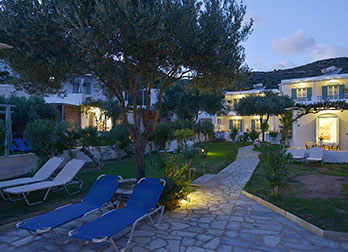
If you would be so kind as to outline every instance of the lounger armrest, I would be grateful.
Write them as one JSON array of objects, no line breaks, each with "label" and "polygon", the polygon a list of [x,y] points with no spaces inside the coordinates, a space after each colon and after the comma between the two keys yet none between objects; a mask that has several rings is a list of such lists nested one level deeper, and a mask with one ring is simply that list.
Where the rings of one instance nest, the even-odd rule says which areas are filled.
[{"label": "lounger armrest", "polygon": [[71,236],[77,233],[77,230],[74,229],[68,232],[68,234],[69,237],[73,237]]},{"label": "lounger armrest", "polygon": [[91,241],[94,243],[98,243],[107,241],[108,237],[98,237],[96,238],[95,238]]},{"label": "lounger armrest", "polygon": [[24,221],[20,221],[22,222],[18,222],[16,225],[16,228],[20,228],[19,227],[25,224],[25,222]]}]

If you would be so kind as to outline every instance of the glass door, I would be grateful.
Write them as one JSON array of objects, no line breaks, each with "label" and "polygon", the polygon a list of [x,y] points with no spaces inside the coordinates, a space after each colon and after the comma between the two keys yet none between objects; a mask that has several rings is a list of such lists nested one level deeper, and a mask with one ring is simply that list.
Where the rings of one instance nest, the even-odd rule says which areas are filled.
[{"label": "glass door", "polygon": [[338,144],[339,140],[339,119],[336,115],[336,117],[330,116],[332,117],[326,116],[321,116],[317,118],[316,126],[316,135],[317,143],[321,142],[325,144],[326,143],[334,143]]}]

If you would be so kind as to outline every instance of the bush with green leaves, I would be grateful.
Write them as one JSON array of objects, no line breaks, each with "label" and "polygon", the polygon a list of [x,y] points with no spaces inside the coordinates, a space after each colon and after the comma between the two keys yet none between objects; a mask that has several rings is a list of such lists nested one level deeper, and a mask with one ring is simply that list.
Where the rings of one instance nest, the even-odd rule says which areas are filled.
[{"label": "bush with green leaves", "polygon": [[177,120],[175,121],[171,124],[173,131],[184,129],[189,128],[187,129],[192,129],[192,125],[191,121],[187,120]]},{"label": "bush with green leaves", "polygon": [[117,125],[111,129],[108,135],[108,140],[107,145],[116,145],[117,148],[122,150],[126,152],[128,154],[133,154],[134,152],[132,145],[132,142],[130,134],[126,127],[122,124]]},{"label": "bush with green leaves", "polygon": [[42,97],[30,96],[29,98],[12,95],[8,97],[0,96],[0,104],[9,104],[17,106],[11,110],[15,112],[12,115],[12,122],[13,132],[21,133],[25,128],[28,123],[40,119],[57,120],[59,116],[59,112],[55,104],[47,104]]},{"label": "bush with green leaves", "polygon": [[236,137],[239,131],[238,129],[233,127],[231,130],[230,137],[233,143],[236,139]]},{"label": "bush with green leaves", "polygon": [[258,138],[259,140],[260,132],[257,132],[257,131],[253,129],[250,133],[249,135],[249,139],[250,138],[252,142],[255,142]]},{"label": "bush with green leaves", "polygon": [[105,165],[93,155],[89,148],[89,147],[93,147],[100,146],[102,142],[102,139],[98,132],[97,128],[92,126],[88,126],[90,127],[79,129],[79,133],[81,148],[80,150],[86,155],[96,164],[99,169],[102,169]]},{"label": "bush with green leaves", "polygon": [[155,130],[154,131],[151,135],[149,139],[151,141],[155,144],[158,149],[165,149],[165,146],[167,142],[171,137],[172,133],[172,127],[169,123],[163,122],[159,122],[157,125]]},{"label": "bush with green leaves", "polygon": [[67,125],[65,122],[39,119],[35,121],[28,123],[25,129],[25,135],[31,144],[34,153],[39,157],[40,163],[43,163],[53,156],[61,153],[65,149],[64,144],[64,137],[62,140],[61,136],[64,135],[67,129]]},{"label": "bush with green leaves", "polygon": [[277,137],[279,133],[278,131],[269,131],[269,135],[271,139],[272,143],[274,142]]},{"label": "bush with green leaves", "polygon": [[214,134],[214,126],[211,122],[205,121],[199,121],[195,126],[195,133],[199,134],[203,134],[205,141],[212,141]]},{"label": "bush with green leaves", "polygon": [[174,136],[177,142],[178,146],[178,151],[183,150],[186,141],[187,141],[194,136],[194,132],[190,129],[188,128],[184,128],[186,129],[177,130],[174,132]]},{"label": "bush with green leaves", "polygon": [[244,144],[248,142],[250,134],[249,132],[243,132],[243,134],[238,136],[238,137],[237,141],[240,142],[242,142]]},{"label": "bush with green leaves", "polygon": [[181,199],[186,199],[189,193],[193,191],[190,187],[191,181],[188,176],[188,166],[184,164],[185,160],[182,154],[164,153],[159,153],[154,155],[155,158],[151,160],[154,162],[152,165],[164,170],[164,178],[166,181],[166,185],[160,199],[160,203],[164,205],[169,210],[176,208],[179,204]]},{"label": "bush with green leaves", "polygon": [[270,184],[273,188],[273,192],[272,196],[278,197],[279,189],[285,184],[287,177],[287,171],[286,164],[291,161],[291,154],[289,153],[279,145],[273,145],[267,144],[262,147],[261,151],[260,160],[261,160],[260,165],[265,169],[266,173],[266,177]]}]

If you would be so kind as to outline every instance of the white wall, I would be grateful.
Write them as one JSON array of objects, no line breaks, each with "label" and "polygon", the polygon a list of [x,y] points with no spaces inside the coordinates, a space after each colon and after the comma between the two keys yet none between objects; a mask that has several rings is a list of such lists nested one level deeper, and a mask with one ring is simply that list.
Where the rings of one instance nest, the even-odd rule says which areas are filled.
[{"label": "white wall", "polygon": [[328,111],[323,111],[316,114],[309,114],[302,117],[294,124],[293,135],[293,146],[291,147],[296,147],[305,148],[305,142],[311,142],[316,143],[316,118],[321,115],[326,114],[331,114],[339,116],[339,146],[340,150],[348,150],[348,136],[345,134],[348,133],[348,111],[342,112],[338,110],[326,110]]}]

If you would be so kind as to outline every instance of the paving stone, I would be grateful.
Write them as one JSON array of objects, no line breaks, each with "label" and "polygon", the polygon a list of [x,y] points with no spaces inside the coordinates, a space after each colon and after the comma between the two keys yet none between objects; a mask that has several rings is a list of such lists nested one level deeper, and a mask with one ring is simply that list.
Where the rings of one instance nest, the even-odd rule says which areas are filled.
[{"label": "paving stone", "polygon": [[180,241],[174,240],[167,240],[168,244],[168,246],[166,248],[170,251],[179,251],[180,243]]},{"label": "paving stone", "polygon": [[215,238],[211,240],[202,246],[205,247],[203,248],[215,250],[218,246],[220,243],[220,238]]},{"label": "paving stone", "polygon": [[222,239],[222,243],[228,245],[232,245],[241,247],[248,248],[250,243],[247,241],[243,241],[239,239],[236,239],[224,237]]},{"label": "paving stone", "polygon": [[187,252],[214,252],[214,250],[212,250],[196,247],[189,247],[184,251]]},{"label": "paving stone", "polygon": [[[336,242],[319,237],[289,220],[241,194],[241,190],[249,179],[258,163],[257,153],[252,150],[253,146],[246,146],[239,149],[236,161],[229,165],[219,173],[215,175],[190,195],[192,201],[186,203],[179,208],[164,214],[162,221],[158,228],[154,228],[147,219],[139,223],[128,251],[133,252],[250,252],[293,252],[303,251],[334,252],[348,251],[348,242]],[[54,237],[54,233],[48,233],[36,240],[28,237],[27,233],[22,230],[12,230],[0,235],[0,252],[58,252],[63,251],[90,252],[94,251],[103,252],[113,252],[114,248],[108,243],[90,244],[82,247],[77,241],[65,245],[61,243]],[[130,226],[114,236],[115,241],[120,248],[125,246],[130,230]],[[58,228],[58,231],[65,235],[70,230],[79,224],[75,221]],[[10,245],[14,243],[17,247]]]},{"label": "paving stone", "polygon": [[274,247],[278,245],[280,241],[280,237],[278,236],[265,235],[264,237],[263,235],[263,239],[266,246],[270,247]]},{"label": "paving stone", "polygon": [[167,245],[167,244],[164,240],[160,239],[156,239],[154,240],[145,247],[152,251],[159,248]]}]

